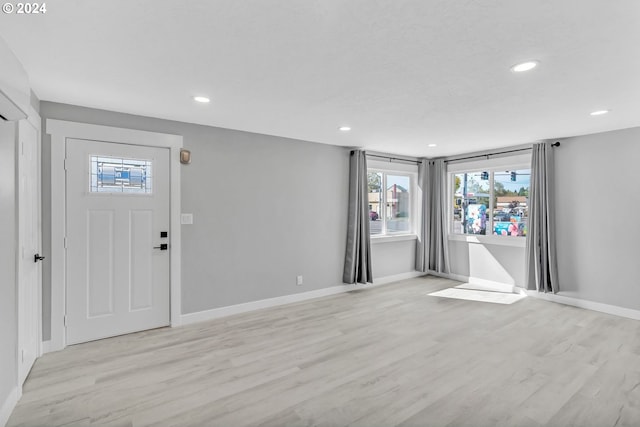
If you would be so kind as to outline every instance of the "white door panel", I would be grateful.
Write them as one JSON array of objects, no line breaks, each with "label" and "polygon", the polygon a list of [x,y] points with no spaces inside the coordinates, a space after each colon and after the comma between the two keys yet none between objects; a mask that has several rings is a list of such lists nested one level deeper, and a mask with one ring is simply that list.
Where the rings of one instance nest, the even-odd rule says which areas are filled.
[{"label": "white door panel", "polygon": [[[161,231],[169,232],[169,149],[72,139],[66,141],[67,195],[67,343],[72,344],[168,325],[170,321],[169,296],[170,292],[169,271],[169,238],[161,238]],[[147,161],[146,166],[136,166],[135,161]],[[167,244],[167,250],[159,250],[161,244]],[[119,159],[122,165],[115,165]]]},{"label": "white door panel", "polygon": [[129,250],[131,254],[131,265],[136,266],[131,271],[130,283],[131,283],[129,299],[130,305],[130,310],[141,310],[151,308],[153,301],[152,297],[153,293],[153,252],[147,249],[153,247],[154,243],[153,238],[153,210],[137,210],[130,212],[131,236]]},{"label": "white door panel", "polygon": [[19,383],[22,384],[28,375],[38,354],[39,328],[39,312],[40,308],[39,291],[41,285],[40,264],[34,256],[39,252],[39,212],[40,208],[39,195],[38,132],[27,120],[21,120],[18,127],[19,157],[18,172],[19,176],[18,209],[18,231],[19,235],[18,270],[18,304],[19,318],[18,322],[19,350],[18,358],[19,366]]}]

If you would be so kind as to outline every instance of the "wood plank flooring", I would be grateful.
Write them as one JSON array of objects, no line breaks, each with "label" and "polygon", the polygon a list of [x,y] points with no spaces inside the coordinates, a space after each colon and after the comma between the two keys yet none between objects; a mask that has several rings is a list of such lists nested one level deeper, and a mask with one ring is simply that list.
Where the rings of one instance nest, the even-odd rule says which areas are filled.
[{"label": "wood plank flooring", "polygon": [[7,424],[12,427],[23,426],[325,426],[640,426],[640,322],[530,298],[508,306],[427,296],[433,292],[459,283],[429,276],[344,294],[229,317],[179,328],[153,330],[69,347],[63,351],[48,354],[38,360],[24,388],[24,394]]}]

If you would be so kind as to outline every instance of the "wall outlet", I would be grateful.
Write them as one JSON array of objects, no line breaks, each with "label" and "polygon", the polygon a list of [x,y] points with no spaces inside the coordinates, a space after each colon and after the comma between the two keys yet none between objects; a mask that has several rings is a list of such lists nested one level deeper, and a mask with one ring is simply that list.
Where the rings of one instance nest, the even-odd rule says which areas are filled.
[{"label": "wall outlet", "polygon": [[193,224],[193,214],[191,213],[182,213],[181,216],[181,224],[184,225],[189,225]]},{"label": "wall outlet", "polygon": [[296,284],[299,286],[303,285],[303,277],[302,275],[298,275],[296,278]]}]

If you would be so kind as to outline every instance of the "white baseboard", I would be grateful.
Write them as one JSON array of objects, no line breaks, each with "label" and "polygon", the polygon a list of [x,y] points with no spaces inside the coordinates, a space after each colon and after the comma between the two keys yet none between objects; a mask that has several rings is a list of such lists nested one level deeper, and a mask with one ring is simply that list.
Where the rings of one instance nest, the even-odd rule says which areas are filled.
[{"label": "white baseboard", "polygon": [[463,282],[467,282],[469,281],[469,277],[452,273],[442,273],[434,271],[429,270],[428,273],[430,275],[458,281]]},{"label": "white baseboard", "polygon": [[41,345],[42,355],[49,353],[53,351],[52,347],[51,343],[52,344],[50,340],[46,340],[48,341],[43,341]]},{"label": "white baseboard", "polygon": [[399,281],[423,276],[427,275],[427,273],[416,271],[404,273],[379,278],[374,278],[374,283],[366,285],[367,287],[382,285]]},{"label": "white baseboard", "polygon": [[402,280],[408,279],[425,275],[425,273],[417,272],[409,272],[376,279],[374,277],[374,284],[359,284],[355,285],[351,284],[346,284],[315,290],[255,301],[191,313],[185,314],[181,316],[181,324],[186,325],[252,311],[267,308],[293,303],[326,296],[352,291],[358,289],[362,289],[384,285]]},{"label": "white baseboard", "polygon": [[526,290],[527,295],[544,300],[572,306],[580,308],[587,309],[604,313],[632,319],[636,320],[640,320],[640,310],[631,309],[592,301],[575,298],[557,294],[536,292],[535,290]]},{"label": "white baseboard", "polygon": [[0,427],[4,427],[7,423],[20,397],[20,391],[18,387],[14,387],[9,394],[5,400],[0,408]]},{"label": "white baseboard", "polygon": [[631,309],[587,300],[580,299],[559,294],[545,293],[541,293],[534,290],[527,290],[516,285],[503,284],[486,280],[454,274],[439,273],[430,271],[429,274],[436,276],[458,281],[493,287],[502,287],[510,290],[506,291],[526,295],[544,300],[600,312],[636,320],[640,320],[640,310]]},{"label": "white baseboard", "polygon": [[181,324],[186,325],[198,322],[210,320],[251,311],[312,299],[350,291],[356,289],[364,288],[364,285],[349,285],[345,284],[337,286],[311,291],[277,297],[249,302],[186,314],[181,315]]}]

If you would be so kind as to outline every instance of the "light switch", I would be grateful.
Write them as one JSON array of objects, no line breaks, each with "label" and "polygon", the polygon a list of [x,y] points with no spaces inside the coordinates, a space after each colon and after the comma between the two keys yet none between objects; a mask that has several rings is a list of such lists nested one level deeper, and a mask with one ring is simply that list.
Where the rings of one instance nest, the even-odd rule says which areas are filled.
[{"label": "light switch", "polygon": [[191,213],[182,213],[181,216],[181,224],[186,225],[194,224],[193,223],[193,214]]}]

